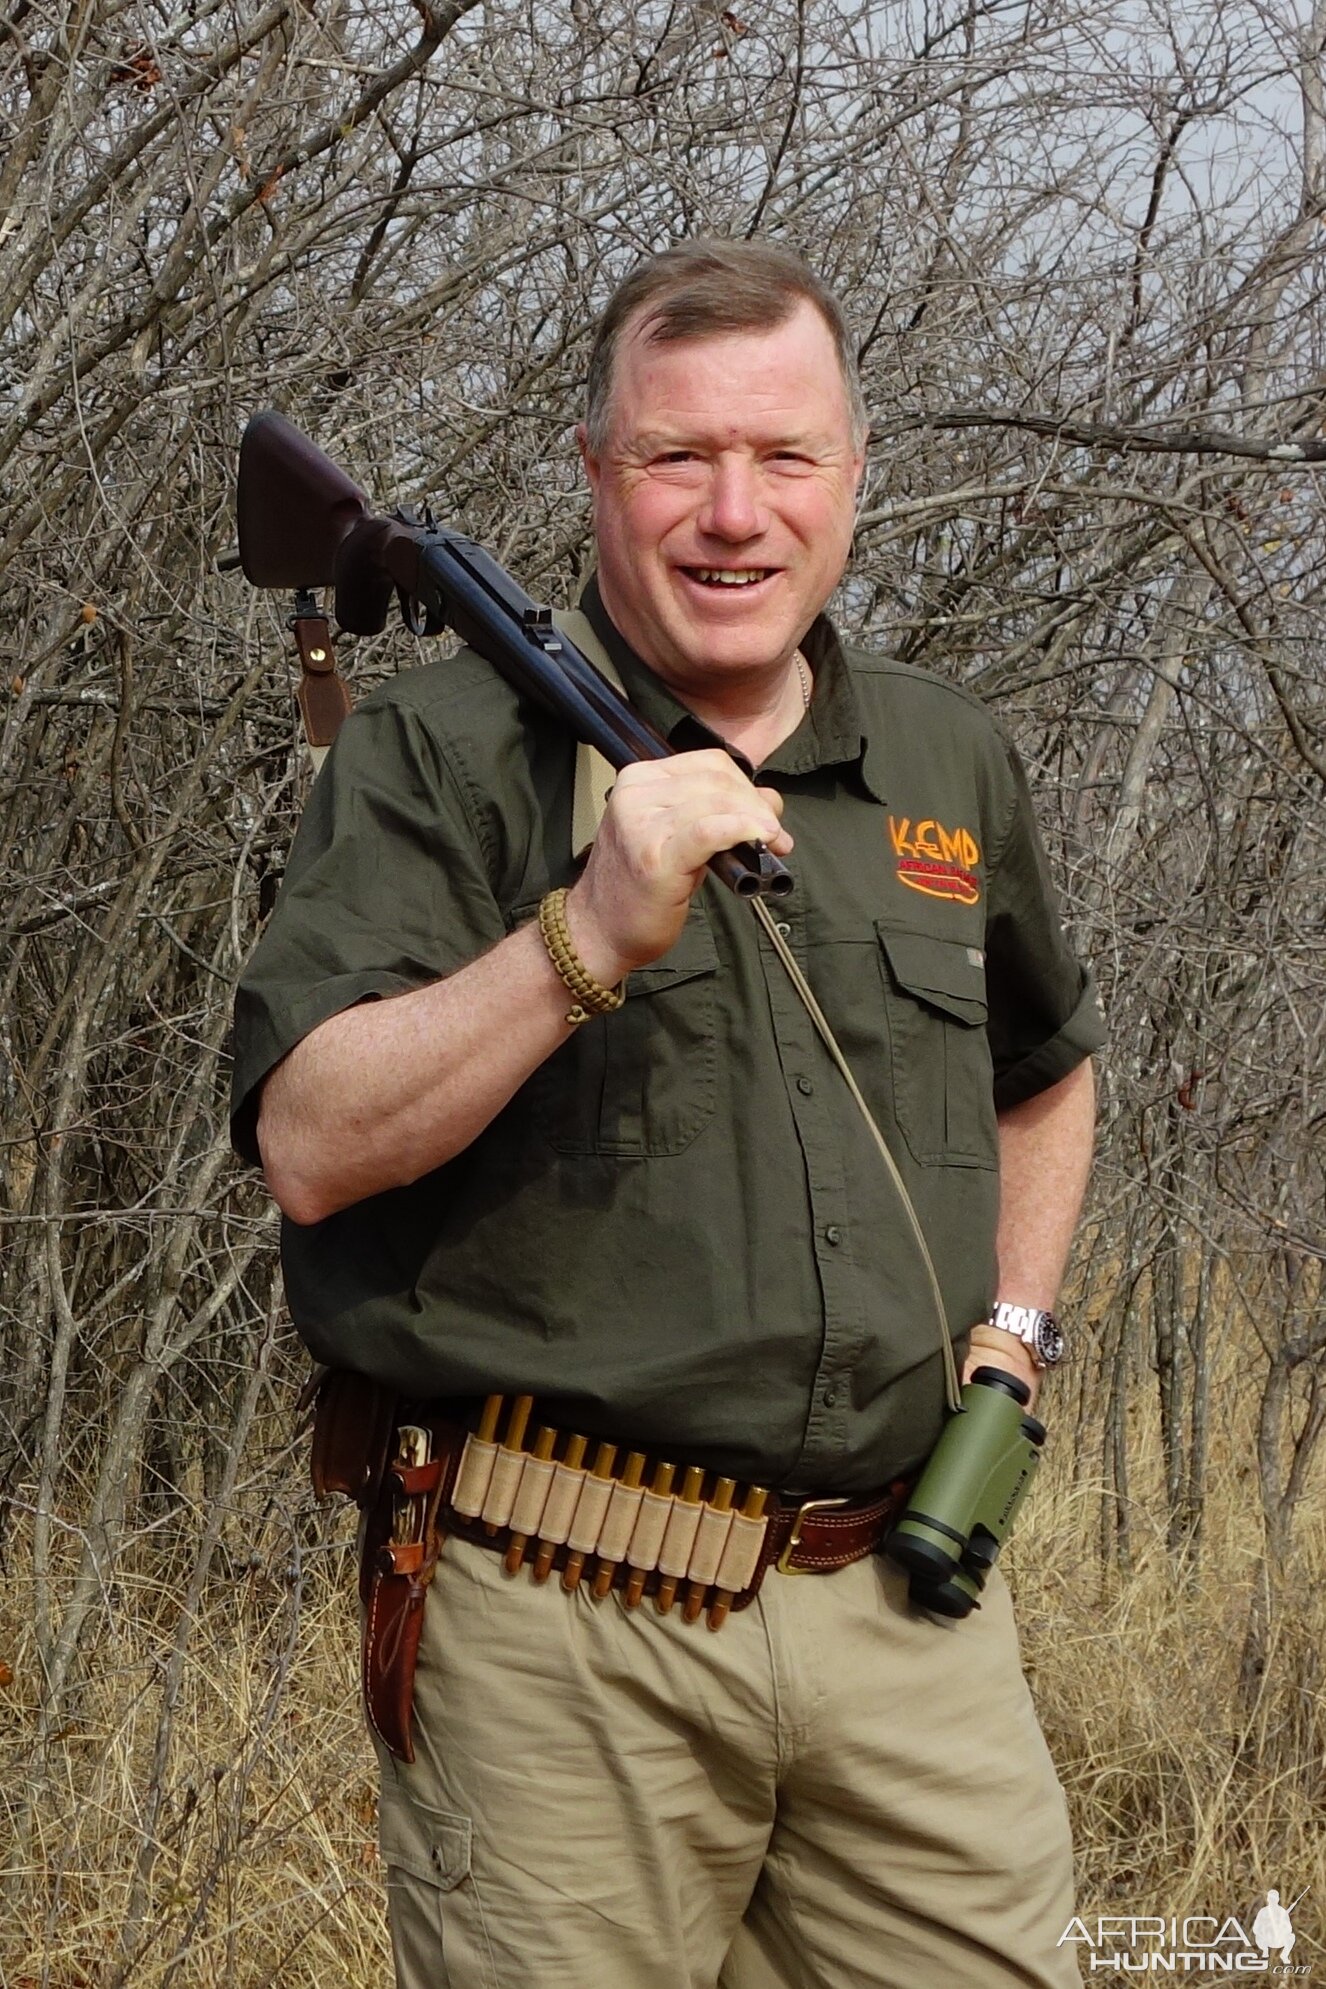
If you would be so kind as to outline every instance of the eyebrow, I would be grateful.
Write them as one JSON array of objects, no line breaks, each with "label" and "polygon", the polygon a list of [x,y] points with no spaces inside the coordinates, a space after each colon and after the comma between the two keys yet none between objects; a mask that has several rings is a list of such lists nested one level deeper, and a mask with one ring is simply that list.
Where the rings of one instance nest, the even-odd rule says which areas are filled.
[{"label": "eyebrow", "polygon": [[[651,429],[639,431],[630,441],[630,447],[639,453],[648,454],[683,448],[705,449],[713,447],[714,439],[679,426],[676,430]],[[782,449],[809,452],[828,445],[826,436],[817,438],[807,431],[781,433],[756,438],[755,446],[764,449]]]}]

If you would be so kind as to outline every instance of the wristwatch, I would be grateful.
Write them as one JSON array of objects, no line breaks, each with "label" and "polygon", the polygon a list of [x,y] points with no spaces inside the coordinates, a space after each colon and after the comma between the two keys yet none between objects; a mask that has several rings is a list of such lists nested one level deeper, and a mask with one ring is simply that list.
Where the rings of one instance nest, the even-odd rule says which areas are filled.
[{"label": "wristwatch", "polygon": [[995,1304],[988,1323],[992,1328],[1013,1335],[1027,1347],[1037,1369],[1048,1369],[1059,1364],[1065,1353],[1065,1337],[1055,1316],[1049,1311],[1001,1301]]}]

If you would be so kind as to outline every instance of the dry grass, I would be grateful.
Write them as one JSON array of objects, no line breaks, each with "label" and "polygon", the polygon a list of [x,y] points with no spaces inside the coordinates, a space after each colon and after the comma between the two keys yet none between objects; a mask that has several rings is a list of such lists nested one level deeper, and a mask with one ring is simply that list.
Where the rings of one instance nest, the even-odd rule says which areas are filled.
[{"label": "dry grass", "polygon": [[[243,1494],[189,1634],[164,1776],[153,1770],[196,1512],[174,1516],[175,1563],[159,1531],[118,1568],[74,1713],[41,1754],[35,1745],[37,1702],[25,1584],[11,1575],[0,1598],[0,1652],[14,1676],[0,1696],[0,1731],[14,1840],[0,1950],[2,1989],[212,1989],[368,1988],[390,1979],[376,1854],[372,1763],[357,1711],[350,1521],[295,1504],[259,1476]],[[1156,1484],[1141,1486],[1133,1524],[1139,1550],[1132,1574],[1103,1580],[1096,1553],[1100,1497],[1065,1444],[1050,1459],[1007,1561],[1018,1594],[1028,1668],[1074,1815],[1083,1912],[1250,1914],[1268,1885],[1326,1900],[1326,1716],[1317,1658],[1326,1624],[1326,1529],[1319,1506],[1301,1516],[1299,1574],[1271,1631],[1269,1659],[1254,1699],[1239,1701],[1239,1661],[1258,1561],[1259,1523],[1231,1461],[1216,1474],[1201,1570],[1176,1573],[1164,1550]],[[1313,1914],[1305,1905],[1296,1959],[1313,1960]],[[127,1949],[122,1930],[134,1920],[136,1864],[143,1910]],[[150,1809],[155,1779],[163,1792],[155,1824]]]},{"label": "dry grass", "polygon": [[[36,1695],[21,1584],[8,1588],[0,1632],[15,1677],[4,1697],[4,1755],[26,1765],[5,1778],[4,1800],[14,1817],[14,1846],[0,1948],[0,1984],[10,1989],[73,1989],[122,1981],[137,1988],[222,1984],[293,1989],[381,1983],[389,1974],[374,1837],[376,1777],[358,1714],[351,1528],[344,1519],[287,1514],[279,1524],[260,1509],[236,1516],[229,1565],[209,1582],[189,1640],[160,1815],[146,1834],[167,1664],[176,1632],[178,1586],[140,1574],[122,1577],[74,1716],[35,1760]],[[141,1926],[128,1953],[123,1938],[146,1841],[154,1852]]]},{"label": "dry grass", "polygon": [[1198,1563],[1178,1564],[1166,1548],[1159,1438],[1142,1395],[1131,1437],[1133,1563],[1127,1575],[1102,1571],[1099,1553],[1102,1489],[1063,1440],[1048,1451],[1046,1467],[1005,1559],[1018,1601],[1026,1665],[1072,1812],[1082,1915],[1235,1915],[1247,1928],[1268,1887],[1278,1886],[1286,1903],[1305,1892],[1294,1961],[1310,1963],[1321,1954],[1326,1881],[1326,1703],[1320,1658],[1326,1646],[1326,1516],[1319,1484],[1297,1517],[1295,1558],[1272,1595],[1259,1673],[1242,1680],[1244,1645],[1262,1574],[1262,1529],[1251,1465],[1254,1392],[1237,1350],[1227,1346],[1216,1396],[1221,1406]]},{"label": "dry grass", "polygon": [[[1011,1556],[1028,1672],[1069,1800],[1079,1861],[1079,1898],[1083,1913],[1234,1914],[1248,1925],[1268,1886],[1279,1886],[1287,1901],[1305,1889],[1319,1905],[1326,1897],[1326,1710],[1319,1659],[1326,1619],[1321,1571],[1326,1565],[1326,1542],[1319,1527],[1303,1558],[1303,1579],[1271,1627],[1266,1664],[1252,1696],[1240,1693],[1240,1658],[1253,1595],[1257,1529],[1255,1514],[1226,1511],[1197,1576],[1176,1573],[1157,1530],[1128,1578],[1103,1584],[1089,1550],[1096,1520],[1090,1491],[1040,1500]],[[1305,1929],[1298,1960],[1312,1951]]]}]

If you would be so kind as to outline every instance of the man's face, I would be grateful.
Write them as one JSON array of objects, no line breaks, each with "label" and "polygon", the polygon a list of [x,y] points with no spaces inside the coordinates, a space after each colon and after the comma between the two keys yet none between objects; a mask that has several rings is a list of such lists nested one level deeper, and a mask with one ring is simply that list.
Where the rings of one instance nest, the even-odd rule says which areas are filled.
[{"label": "man's face", "polygon": [[594,498],[600,586],[607,611],[630,644],[675,690],[722,702],[724,687],[747,688],[782,671],[841,576],[849,551],[863,455],[853,445],[848,401],[831,334],[814,306],[805,301],[776,329],[653,345],[628,323],[617,354],[606,449],[596,458],[582,435],[582,451]]}]

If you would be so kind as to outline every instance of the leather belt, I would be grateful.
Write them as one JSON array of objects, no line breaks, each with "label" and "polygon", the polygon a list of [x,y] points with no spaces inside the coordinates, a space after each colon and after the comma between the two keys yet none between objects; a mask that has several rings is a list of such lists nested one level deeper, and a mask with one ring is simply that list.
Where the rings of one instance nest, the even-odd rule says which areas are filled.
[{"label": "leather belt", "polygon": [[777,1572],[788,1574],[827,1573],[848,1566],[880,1548],[899,1515],[911,1483],[901,1479],[880,1494],[857,1499],[808,1497],[793,1505],[781,1499],[770,1518],[770,1559]]}]

